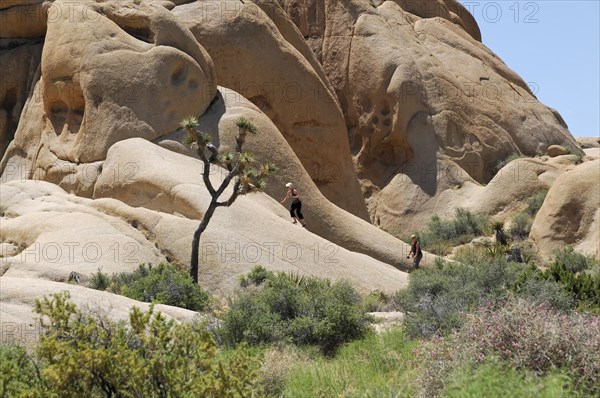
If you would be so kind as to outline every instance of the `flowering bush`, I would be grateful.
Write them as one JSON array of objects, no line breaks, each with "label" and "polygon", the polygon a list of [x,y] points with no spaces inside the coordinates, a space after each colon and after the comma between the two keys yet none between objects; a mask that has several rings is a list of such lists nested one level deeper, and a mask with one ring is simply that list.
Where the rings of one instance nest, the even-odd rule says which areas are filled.
[{"label": "flowering bush", "polygon": [[600,319],[594,316],[585,316],[577,313],[569,314],[556,310],[544,303],[535,305],[521,299],[515,299],[499,306],[488,304],[469,316],[467,321],[456,337],[464,356],[476,363],[483,361],[490,356],[496,356],[507,361],[516,369],[528,369],[543,374],[554,368],[567,368],[584,384],[592,386],[600,375]]},{"label": "flowering bush", "polygon": [[437,396],[460,369],[471,365],[476,368],[482,365],[498,362],[509,369],[514,369],[540,376],[545,376],[557,371],[571,377],[576,388],[591,396],[599,396],[600,386],[597,381],[600,377],[600,318],[576,313],[566,313],[556,309],[545,303],[537,304],[518,298],[512,298],[503,302],[487,303],[468,316],[462,328],[445,339],[437,337],[423,343],[419,349],[414,352],[417,361],[423,364],[423,370],[419,376],[424,396]]}]

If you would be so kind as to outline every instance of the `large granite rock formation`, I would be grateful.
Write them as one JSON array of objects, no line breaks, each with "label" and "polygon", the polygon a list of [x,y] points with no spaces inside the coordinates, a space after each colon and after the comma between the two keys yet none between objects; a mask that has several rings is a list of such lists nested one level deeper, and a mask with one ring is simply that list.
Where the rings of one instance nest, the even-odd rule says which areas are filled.
[{"label": "large granite rock formation", "polygon": [[[551,189],[535,221],[531,235],[544,255],[565,243],[598,256],[598,171],[597,150],[581,151],[558,112],[540,103],[530,87],[481,42],[481,33],[474,19],[457,0],[201,0],[78,0],[11,0],[0,3],[0,148],[1,154],[0,228],[2,315],[20,319],[36,295],[62,289],[73,271],[81,275],[83,282],[100,267],[106,272],[129,271],[142,262],[174,261],[189,264],[191,236],[209,201],[200,177],[201,164],[181,142],[180,120],[189,115],[199,116],[200,126],[223,149],[230,148],[240,115],[257,124],[260,133],[246,144],[259,160],[276,162],[280,169],[263,193],[242,197],[228,210],[219,210],[203,237],[201,284],[214,293],[226,295],[235,288],[239,276],[259,262],[268,268],[351,281],[362,290],[394,291],[406,284],[406,245],[377,227],[406,234],[423,227],[433,214],[451,215],[458,206],[504,218],[524,209],[523,201],[542,189]],[[308,230],[291,225],[288,212],[279,203],[287,181],[293,181],[303,193]],[[127,309],[132,304],[95,292],[96,298]],[[551,145],[561,145],[563,155],[543,157]],[[67,287],[82,296],[85,287]],[[506,162],[516,154],[527,158]],[[32,293],[23,294],[24,286],[32,286]],[[223,176],[216,167],[215,183]]]}]

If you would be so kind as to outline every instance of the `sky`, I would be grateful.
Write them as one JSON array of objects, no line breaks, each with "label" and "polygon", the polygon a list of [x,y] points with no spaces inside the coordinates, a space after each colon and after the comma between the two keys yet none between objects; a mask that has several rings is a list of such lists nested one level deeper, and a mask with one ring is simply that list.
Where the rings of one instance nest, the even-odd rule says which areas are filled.
[{"label": "sky", "polygon": [[567,123],[572,134],[577,137],[589,137],[600,136],[600,66],[599,62],[600,44],[600,0],[542,0],[528,1],[506,0],[458,0],[468,8],[475,17],[481,30],[483,43],[500,57],[510,67],[528,82],[541,102],[559,111]]}]

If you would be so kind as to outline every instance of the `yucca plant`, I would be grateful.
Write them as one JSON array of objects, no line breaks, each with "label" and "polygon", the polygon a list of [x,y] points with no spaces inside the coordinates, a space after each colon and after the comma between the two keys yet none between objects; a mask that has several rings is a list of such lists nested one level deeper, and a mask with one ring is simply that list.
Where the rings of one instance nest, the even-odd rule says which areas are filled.
[{"label": "yucca plant", "polygon": [[503,246],[507,246],[508,244],[506,236],[504,229],[504,223],[500,221],[497,221],[493,222],[492,227],[495,233],[496,241],[497,244]]},{"label": "yucca plant", "polygon": [[488,247],[485,248],[485,252],[489,257],[493,258],[497,258],[502,256],[508,252],[508,248],[507,246],[499,245],[496,245]]},{"label": "yucca plant", "polygon": [[[193,236],[190,274],[196,284],[198,282],[199,270],[198,258],[199,252],[200,238],[217,208],[231,206],[240,195],[263,190],[266,186],[266,178],[277,170],[271,162],[255,166],[255,159],[252,153],[241,151],[248,134],[255,134],[259,131],[256,126],[244,117],[240,117],[236,122],[238,133],[235,139],[235,152],[221,152],[213,145],[210,135],[199,131],[197,118],[189,116],[182,121],[181,126],[188,132],[183,144],[194,147],[204,165],[203,181],[212,198],[210,204]],[[216,190],[209,178],[211,164],[216,164],[227,169],[228,173]],[[234,180],[233,190],[229,198],[223,201],[218,200],[229,185]]]}]

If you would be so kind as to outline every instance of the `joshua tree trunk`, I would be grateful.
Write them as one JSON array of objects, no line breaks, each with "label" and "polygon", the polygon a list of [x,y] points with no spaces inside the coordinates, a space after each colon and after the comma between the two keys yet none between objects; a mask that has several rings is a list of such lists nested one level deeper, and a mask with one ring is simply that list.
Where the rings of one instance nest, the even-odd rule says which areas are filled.
[{"label": "joshua tree trunk", "polygon": [[211,200],[211,202],[206,212],[205,213],[199,226],[196,230],[193,237],[190,274],[192,278],[194,283],[198,283],[199,269],[199,251],[201,234],[203,233],[207,226],[213,214],[217,207],[217,203],[215,200]]}]

